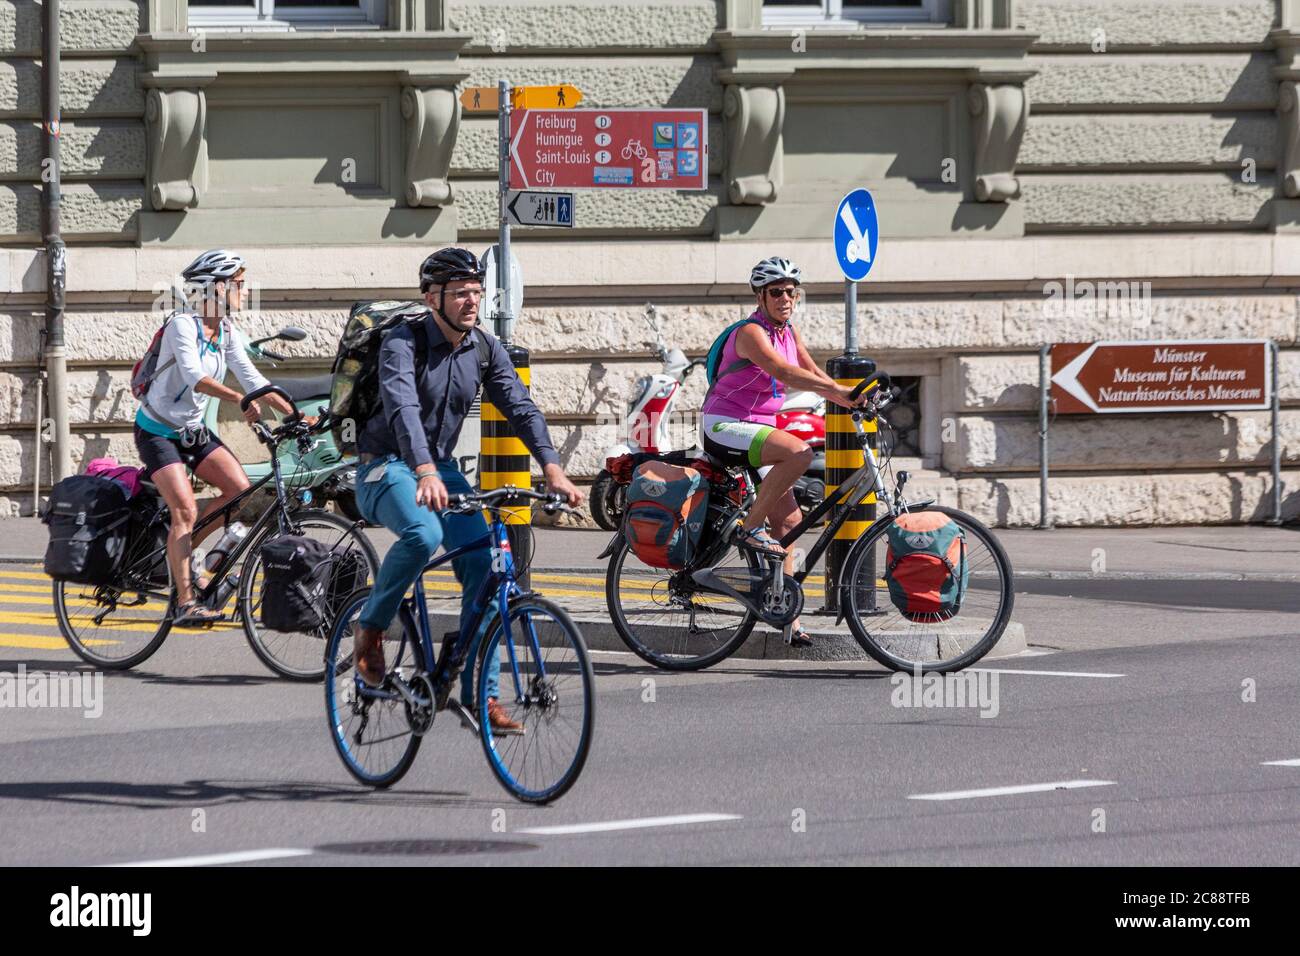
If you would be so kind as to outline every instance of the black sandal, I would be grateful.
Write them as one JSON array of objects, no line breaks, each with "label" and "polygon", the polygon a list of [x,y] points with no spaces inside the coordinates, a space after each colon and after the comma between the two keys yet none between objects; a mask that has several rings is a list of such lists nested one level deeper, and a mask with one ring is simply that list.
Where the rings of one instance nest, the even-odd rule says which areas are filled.
[{"label": "black sandal", "polygon": [[191,627],[210,626],[223,620],[222,614],[196,600],[191,600],[178,608],[177,613],[173,620],[173,626],[182,627]]}]

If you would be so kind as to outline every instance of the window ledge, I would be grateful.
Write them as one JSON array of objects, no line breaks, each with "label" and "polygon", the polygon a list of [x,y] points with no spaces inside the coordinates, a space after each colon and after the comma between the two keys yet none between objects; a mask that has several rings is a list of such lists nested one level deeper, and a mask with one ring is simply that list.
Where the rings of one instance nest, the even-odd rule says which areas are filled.
[{"label": "window ledge", "polygon": [[248,32],[202,31],[202,51],[195,50],[196,34],[188,33],[138,34],[135,45],[144,53],[146,70],[141,85],[163,85],[169,77],[236,74],[282,74],[376,72],[463,77],[466,73],[456,62],[459,54],[472,38],[470,34],[439,32],[399,32],[387,30],[340,29],[332,30]]}]

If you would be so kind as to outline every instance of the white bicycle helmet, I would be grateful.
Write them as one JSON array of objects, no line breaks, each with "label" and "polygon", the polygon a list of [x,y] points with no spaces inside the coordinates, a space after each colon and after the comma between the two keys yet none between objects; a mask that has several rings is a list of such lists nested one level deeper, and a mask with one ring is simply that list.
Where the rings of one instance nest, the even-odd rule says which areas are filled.
[{"label": "white bicycle helmet", "polygon": [[792,281],[797,285],[801,284],[801,270],[789,260],[781,257],[772,257],[760,261],[752,270],[750,280],[751,290],[757,293],[763,288],[778,281]]},{"label": "white bicycle helmet", "polygon": [[200,286],[231,278],[245,268],[245,261],[241,256],[223,249],[213,249],[202,254],[183,270],[182,277],[188,282]]}]

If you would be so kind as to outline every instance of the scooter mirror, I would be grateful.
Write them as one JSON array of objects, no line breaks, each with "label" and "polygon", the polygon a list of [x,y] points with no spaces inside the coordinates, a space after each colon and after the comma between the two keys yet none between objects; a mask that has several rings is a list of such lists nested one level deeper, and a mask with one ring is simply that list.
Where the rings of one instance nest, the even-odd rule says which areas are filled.
[{"label": "scooter mirror", "polygon": [[307,338],[307,332],[300,328],[293,326],[288,326],[279,331],[275,337],[281,339],[291,341],[301,341]]}]

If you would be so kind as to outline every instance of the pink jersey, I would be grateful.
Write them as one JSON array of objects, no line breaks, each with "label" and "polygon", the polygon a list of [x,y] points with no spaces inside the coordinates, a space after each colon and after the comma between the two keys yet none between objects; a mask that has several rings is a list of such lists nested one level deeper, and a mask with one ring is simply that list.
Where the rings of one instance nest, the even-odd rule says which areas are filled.
[{"label": "pink jersey", "polygon": [[[777,412],[785,401],[786,390],[783,384],[756,365],[748,364],[733,372],[720,374],[705,399],[701,413],[775,426]],[[760,322],[774,351],[792,365],[799,365],[799,359],[794,330],[788,323],[778,331],[758,310],[749,317]],[[720,372],[740,360],[736,350],[736,335],[749,325],[742,325],[733,332],[723,348],[718,366]]]}]

